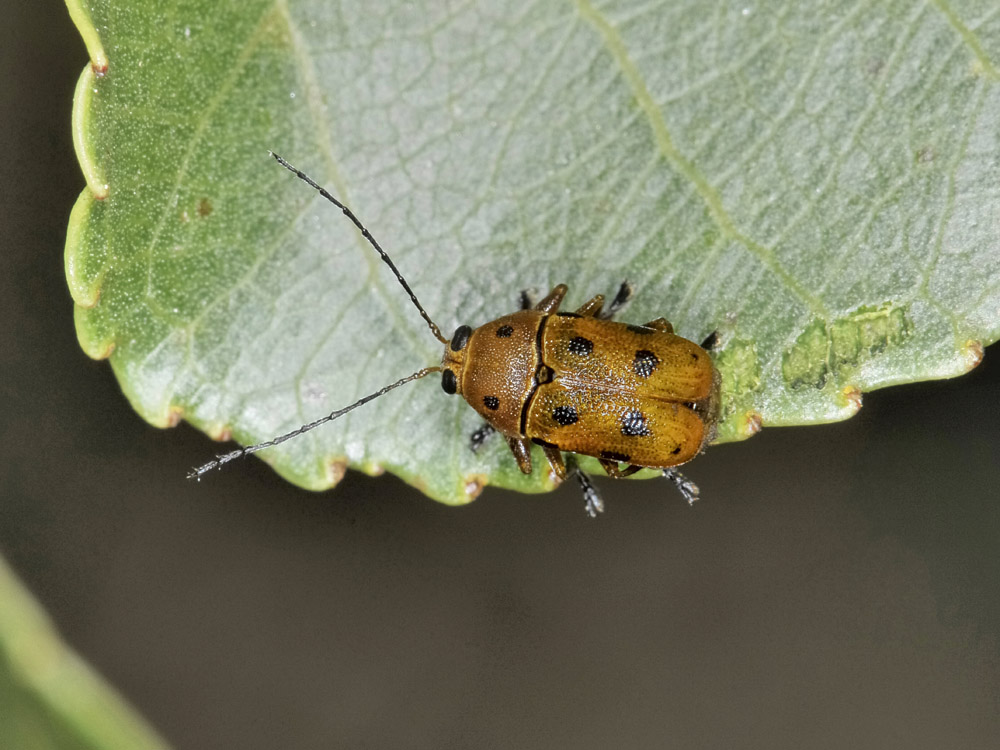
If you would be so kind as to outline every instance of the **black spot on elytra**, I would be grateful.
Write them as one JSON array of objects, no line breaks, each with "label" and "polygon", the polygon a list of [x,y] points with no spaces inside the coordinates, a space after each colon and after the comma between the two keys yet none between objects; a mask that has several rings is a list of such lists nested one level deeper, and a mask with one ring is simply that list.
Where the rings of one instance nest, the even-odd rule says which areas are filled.
[{"label": "black spot on elytra", "polygon": [[651,432],[648,426],[646,417],[641,411],[635,410],[630,410],[622,415],[621,422],[621,434],[628,437],[634,437],[649,436]]},{"label": "black spot on elytra", "polygon": [[575,408],[571,406],[558,406],[553,409],[552,414],[553,419],[562,426],[567,426],[576,423],[579,417]]},{"label": "black spot on elytra", "polygon": [[587,356],[593,351],[593,342],[585,337],[577,336],[570,340],[568,347],[569,352],[581,356]]},{"label": "black spot on elytra", "polygon": [[630,462],[630,455],[611,451],[601,451],[600,458],[607,460],[619,462]]},{"label": "black spot on elytra", "polygon": [[632,366],[634,371],[639,377],[648,378],[655,370],[659,363],[659,359],[652,351],[646,350],[636,350]]},{"label": "black spot on elytra", "polygon": [[657,332],[653,329],[648,327],[630,324],[626,325],[628,330],[634,333],[642,335],[648,335]]},{"label": "black spot on elytra", "polygon": [[499,338],[507,338],[511,336],[513,332],[513,327],[510,325],[501,325],[496,331],[496,336]]},{"label": "black spot on elytra", "polygon": [[494,410],[498,409],[500,403],[498,398],[494,396],[484,396],[483,401],[484,405],[491,410]]},{"label": "black spot on elytra", "polygon": [[671,452],[672,455],[676,455],[680,453],[681,452],[681,448],[678,444],[678,446],[674,448]]}]

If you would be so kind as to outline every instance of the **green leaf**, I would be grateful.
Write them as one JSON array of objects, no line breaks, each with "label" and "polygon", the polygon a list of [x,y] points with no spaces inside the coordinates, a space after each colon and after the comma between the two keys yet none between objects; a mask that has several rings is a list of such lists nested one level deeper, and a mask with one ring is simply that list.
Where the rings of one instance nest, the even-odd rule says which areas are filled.
[{"label": "green leaf", "polygon": [[168,747],[115,692],[60,640],[45,614],[20,583],[4,561],[0,558],[0,747],[39,750],[159,750]]},{"label": "green leaf", "polygon": [[[69,3],[96,65],[84,70],[75,104],[75,136],[88,185],[70,220],[66,265],[81,344],[92,357],[108,356],[130,402],[152,424],[171,425],[183,417],[213,436],[253,443],[284,433],[440,359],[441,350],[399,287],[347,219],[268,157],[270,148],[307,171],[353,208],[392,256],[446,335],[460,324],[480,325],[514,309],[519,291],[569,284],[569,309],[629,278],[638,294],[623,318],[639,323],[664,315],[695,342],[717,328],[722,333],[723,415],[719,440],[746,438],[759,426],[806,424],[847,418],[860,407],[860,393],[891,384],[957,375],[975,366],[1000,329],[1000,267],[997,250],[1000,19],[992,3],[795,3],[609,2],[333,3],[318,0],[223,3],[94,0],[86,10]],[[373,474],[387,468],[445,503],[467,502],[486,483],[534,492],[552,487],[544,470],[523,478],[499,438],[476,456],[467,447],[478,417],[430,379],[414,383],[264,455],[290,481],[316,490],[336,483],[347,464]]]}]

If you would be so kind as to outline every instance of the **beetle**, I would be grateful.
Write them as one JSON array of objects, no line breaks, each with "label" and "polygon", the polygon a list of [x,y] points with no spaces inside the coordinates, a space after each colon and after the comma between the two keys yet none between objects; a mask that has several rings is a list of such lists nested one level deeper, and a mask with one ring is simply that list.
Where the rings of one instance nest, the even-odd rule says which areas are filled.
[{"label": "beetle", "polygon": [[277,438],[223,454],[189,473],[189,478],[198,478],[232,460],[278,444],[334,420],[406,383],[440,371],[442,388],[449,395],[461,395],[486,423],[472,434],[471,448],[477,451],[494,431],[503,434],[521,472],[532,474],[531,444],[539,444],[552,472],[560,481],[574,475],[582,488],[588,514],[594,517],[604,509],[599,493],[577,463],[576,455],[595,457],[609,476],[622,479],[644,468],[657,469],[673,481],[690,504],[698,498],[699,488],[674,468],[697,456],[713,438],[718,417],[720,377],[709,353],[718,338],[714,333],[700,346],[676,334],[666,318],[658,318],[640,326],[614,322],[611,317],[631,298],[632,287],[625,281],[606,311],[604,295],[597,294],[572,313],[559,310],[569,288],[560,283],[535,305],[523,291],[521,309],[478,327],[459,326],[450,339],[445,338],[388,255],[352,211],[306,174],[271,151],[277,161],[340,209],[354,224],[394,274],[435,337],[446,347],[440,365],[420,370],[349,405]]}]

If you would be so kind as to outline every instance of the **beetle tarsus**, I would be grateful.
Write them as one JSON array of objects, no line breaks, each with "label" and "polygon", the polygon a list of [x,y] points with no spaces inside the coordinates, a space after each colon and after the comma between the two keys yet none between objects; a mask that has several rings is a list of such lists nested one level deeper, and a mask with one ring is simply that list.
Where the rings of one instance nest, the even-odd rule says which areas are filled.
[{"label": "beetle tarsus", "polygon": [[629,281],[625,280],[622,283],[618,291],[606,310],[602,311],[598,317],[604,320],[609,320],[626,305],[631,298],[634,292],[634,288]]},{"label": "beetle tarsus", "polygon": [[481,426],[470,435],[470,447],[473,453],[477,453],[491,436],[496,432],[496,428],[485,422]]},{"label": "beetle tarsus", "polygon": [[573,473],[580,485],[585,499],[585,511],[589,517],[595,518],[604,511],[604,503],[598,491],[587,475],[580,468],[575,468]]},{"label": "beetle tarsus", "polygon": [[672,468],[667,468],[662,471],[663,476],[673,482],[678,490],[688,503],[689,505],[693,505],[700,497],[700,491],[697,485],[677,470]]},{"label": "beetle tarsus", "polygon": [[519,299],[520,310],[528,310],[533,309],[536,303],[532,290],[525,289],[520,292]]},{"label": "beetle tarsus", "polygon": [[565,473],[575,477],[581,488],[585,502],[585,511],[589,517],[595,518],[604,511],[604,503],[599,492],[588,475],[583,472],[573,454],[568,454],[565,458]]}]

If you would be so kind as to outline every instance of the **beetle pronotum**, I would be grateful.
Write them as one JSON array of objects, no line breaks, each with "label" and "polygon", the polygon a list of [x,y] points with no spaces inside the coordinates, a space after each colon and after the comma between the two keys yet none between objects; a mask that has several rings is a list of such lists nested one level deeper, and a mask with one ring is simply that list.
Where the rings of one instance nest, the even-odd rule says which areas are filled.
[{"label": "beetle pronotum", "polygon": [[702,347],[674,334],[671,324],[661,317],[640,326],[617,323],[610,319],[632,294],[626,282],[605,311],[603,294],[594,296],[574,312],[559,312],[568,287],[559,283],[536,305],[522,292],[522,309],[478,327],[458,326],[450,340],[444,337],[388,255],[352,211],[306,174],[272,152],[277,161],[340,209],[354,224],[395,275],[435,337],[446,346],[441,365],[421,369],[345,407],[278,437],[221,455],[189,473],[189,478],[198,478],[232,460],[281,443],[334,420],[406,383],[440,371],[444,392],[461,395],[487,422],[471,436],[474,451],[495,431],[502,433],[522,473],[532,473],[531,444],[540,445],[553,474],[561,480],[573,474],[582,488],[588,514],[595,517],[604,507],[595,486],[576,463],[575,454],[595,457],[610,477],[626,477],[643,468],[656,468],[673,481],[690,504],[698,498],[699,488],[674,468],[694,458],[713,437],[718,414],[719,375],[706,349],[714,345],[714,333]]}]

